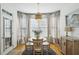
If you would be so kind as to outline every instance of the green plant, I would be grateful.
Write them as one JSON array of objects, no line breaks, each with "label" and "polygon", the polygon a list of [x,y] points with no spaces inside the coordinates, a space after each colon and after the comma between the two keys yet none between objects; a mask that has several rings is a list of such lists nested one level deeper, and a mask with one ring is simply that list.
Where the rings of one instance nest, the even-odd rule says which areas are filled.
[{"label": "green plant", "polygon": [[42,31],[38,30],[35,30],[33,31],[37,39],[39,38],[40,34]]}]

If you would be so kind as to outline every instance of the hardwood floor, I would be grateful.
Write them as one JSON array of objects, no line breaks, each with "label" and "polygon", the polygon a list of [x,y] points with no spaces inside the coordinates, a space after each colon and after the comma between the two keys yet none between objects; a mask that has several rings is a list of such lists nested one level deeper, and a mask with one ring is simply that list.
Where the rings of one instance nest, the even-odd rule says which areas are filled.
[{"label": "hardwood floor", "polygon": [[22,45],[18,45],[18,46],[8,53],[8,55],[21,55],[25,49],[25,45],[23,43]]},{"label": "hardwood floor", "polygon": [[60,48],[57,44],[50,44],[50,48],[54,51],[55,51],[57,55],[64,55],[60,52],[62,52]]},{"label": "hardwood floor", "polygon": [[[22,45],[18,45],[18,46],[8,53],[8,55],[22,55],[22,54],[25,49],[25,45],[23,43]],[[61,53],[61,49],[55,44],[50,44],[50,48],[55,52],[56,52],[57,55],[64,55]]]}]

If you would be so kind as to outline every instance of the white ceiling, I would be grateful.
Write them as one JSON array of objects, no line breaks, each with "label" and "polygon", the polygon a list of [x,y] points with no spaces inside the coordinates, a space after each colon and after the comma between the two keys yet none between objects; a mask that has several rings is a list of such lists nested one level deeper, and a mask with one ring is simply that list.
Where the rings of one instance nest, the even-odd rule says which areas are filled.
[{"label": "white ceiling", "polygon": [[[68,9],[75,6],[75,8],[77,4],[78,6],[79,4],[75,3],[40,3],[39,6],[39,10],[41,13],[45,13],[52,12],[57,10]],[[13,8],[13,7],[20,11],[28,13],[36,13],[37,11],[37,4],[35,3],[5,3],[7,4],[2,4],[8,6]]]}]

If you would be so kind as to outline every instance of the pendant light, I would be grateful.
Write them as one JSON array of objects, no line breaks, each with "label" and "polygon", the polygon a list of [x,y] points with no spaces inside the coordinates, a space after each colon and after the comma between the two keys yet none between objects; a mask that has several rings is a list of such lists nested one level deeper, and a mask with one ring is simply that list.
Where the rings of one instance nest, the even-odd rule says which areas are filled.
[{"label": "pendant light", "polygon": [[39,3],[37,3],[37,14],[35,14],[35,19],[37,20],[42,19],[42,15],[39,11]]}]

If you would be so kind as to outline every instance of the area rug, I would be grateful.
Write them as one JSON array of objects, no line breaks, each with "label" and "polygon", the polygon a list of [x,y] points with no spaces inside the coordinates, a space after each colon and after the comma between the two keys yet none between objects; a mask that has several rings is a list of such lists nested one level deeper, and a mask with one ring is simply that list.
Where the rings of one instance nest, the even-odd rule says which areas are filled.
[{"label": "area rug", "polygon": [[[43,52],[42,56],[43,55],[56,55],[56,54],[50,47],[48,50],[48,47],[44,47]],[[24,55],[33,55],[32,48],[28,48],[30,49],[24,50],[25,51],[21,54]]]}]

